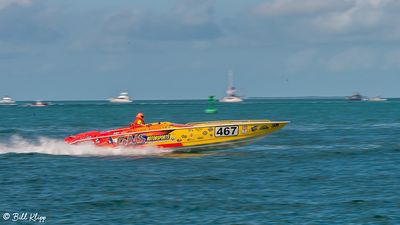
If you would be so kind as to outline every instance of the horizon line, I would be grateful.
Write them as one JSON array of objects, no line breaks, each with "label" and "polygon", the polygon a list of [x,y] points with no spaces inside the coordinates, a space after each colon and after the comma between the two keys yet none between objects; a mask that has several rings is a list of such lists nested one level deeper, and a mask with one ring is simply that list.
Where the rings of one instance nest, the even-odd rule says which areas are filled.
[{"label": "horizon line", "polygon": [[[283,96],[269,97],[257,96],[254,96],[250,97],[245,97],[244,99],[252,100],[263,99],[315,99],[344,99],[347,97],[345,96]],[[23,100],[14,100],[17,102],[25,102],[46,101],[104,101],[108,102],[108,100],[106,99],[51,99],[45,100],[41,99],[39,100],[25,99]],[[175,99],[133,99],[133,101],[179,101],[188,100],[186,101],[193,100],[207,100],[207,98],[177,98]],[[384,98],[393,99],[400,98],[400,97],[396,97],[390,96],[392,97],[386,97]]]}]

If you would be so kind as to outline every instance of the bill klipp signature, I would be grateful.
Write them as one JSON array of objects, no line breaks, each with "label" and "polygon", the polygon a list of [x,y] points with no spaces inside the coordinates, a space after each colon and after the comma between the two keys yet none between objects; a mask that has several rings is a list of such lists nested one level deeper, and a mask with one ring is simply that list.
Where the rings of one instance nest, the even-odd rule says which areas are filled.
[{"label": "bill klipp signature", "polygon": [[35,222],[44,223],[46,219],[46,216],[41,215],[38,213],[34,213],[24,212],[20,213],[16,212],[10,213],[7,212],[3,214],[3,219],[6,221],[18,222],[19,221],[26,221]]}]

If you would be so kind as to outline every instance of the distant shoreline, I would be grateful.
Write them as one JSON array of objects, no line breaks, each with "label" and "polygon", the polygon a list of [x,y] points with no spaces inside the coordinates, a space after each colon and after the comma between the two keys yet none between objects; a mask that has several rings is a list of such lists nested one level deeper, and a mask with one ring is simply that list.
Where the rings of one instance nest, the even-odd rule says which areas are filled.
[{"label": "distant shoreline", "polygon": [[[302,96],[298,97],[249,97],[243,99],[247,100],[346,100],[346,96]],[[41,101],[48,102],[82,102],[87,101],[94,102],[92,101],[101,102],[108,102],[108,100],[106,99],[83,99],[79,100],[69,99],[62,99],[60,100],[43,100]],[[138,101],[203,101],[207,100],[207,98],[203,98],[201,99],[134,99],[133,102]],[[16,100],[16,102],[34,102],[37,100]],[[400,97],[387,97],[387,99],[400,99]]]}]

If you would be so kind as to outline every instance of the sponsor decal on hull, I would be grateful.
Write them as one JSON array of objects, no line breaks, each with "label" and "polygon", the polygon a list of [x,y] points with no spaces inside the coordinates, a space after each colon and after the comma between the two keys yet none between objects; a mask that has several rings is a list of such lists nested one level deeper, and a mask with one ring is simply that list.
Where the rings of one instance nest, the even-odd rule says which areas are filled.
[{"label": "sponsor decal on hull", "polygon": [[170,134],[166,134],[168,135],[164,135],[148,136],[147,138],[147,142],[156,142],[161,141],[170,140]]},{"label": "sponsor decal on hull", "polygon": [[141,145],[147,143],[154,142],[158,142],[163,141],[170,140],[170,134],[162,135],[150,135],[148,136],[144,134],[135,134],[137,135],[122,136],[118,137],[116,141],[113,140],[109,142],[113,142],[117,144],[118,145],[130,146],[131,145]]}]

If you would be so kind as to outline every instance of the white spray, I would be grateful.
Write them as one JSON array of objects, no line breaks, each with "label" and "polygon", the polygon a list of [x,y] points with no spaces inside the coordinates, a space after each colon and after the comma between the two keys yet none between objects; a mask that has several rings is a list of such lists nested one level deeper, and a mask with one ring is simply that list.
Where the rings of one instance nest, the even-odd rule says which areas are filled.
[{"label": "white spray", "polygon": [[66,143],[62,140],[53,139],[42,137],[37,141],[32,141],[24,139],[18,136],[13,136],[10,142],[6,144],[0,143],[0,154],[11,153],[36,153],[56,155],[86,156],[138,156],[157,155],[161,154],[170,153],[170,150],[161,149],[152,147],[140,148],[135,148],[131,147],[127,148],[119,148],[97,147],[90,143],[86,144],[72,145]]}]

